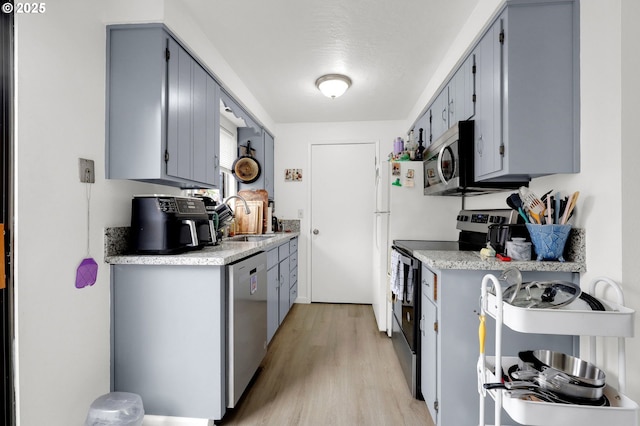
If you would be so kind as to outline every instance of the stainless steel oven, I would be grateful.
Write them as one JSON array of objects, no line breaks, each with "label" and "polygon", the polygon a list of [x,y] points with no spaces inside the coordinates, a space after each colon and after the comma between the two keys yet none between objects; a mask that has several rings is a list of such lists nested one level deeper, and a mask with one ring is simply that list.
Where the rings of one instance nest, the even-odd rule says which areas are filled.
[{"label": "stainless steel oven", "polygon": [[419,320],[421,313],[421,298],[420,294],[421,276],[421,263],[411,254],[415,250],[459,250],[459,243],[454,241],[430,241],[408,240],[394,240],[392,248],[392,263],[396,265],[398,277],[398,286],[394,292],[392,307],[393,316],[392,321],[392,342],[413,397],[422,399],[420,380],[421,375],[420,352],[420,341]]},{"label": "stainless steel oven", "polygon": [[397,260],[398,272],[401,283],[399,293],[393,297],[392,339],[393,344],[412,395],[416,398],[423,399],[420,390],[420,357],[418,339],[419,333],[416,318],[419,318],[420,306],[420,262],[414,258],[402,248],[396,245],[394,240],[392,257]]}]

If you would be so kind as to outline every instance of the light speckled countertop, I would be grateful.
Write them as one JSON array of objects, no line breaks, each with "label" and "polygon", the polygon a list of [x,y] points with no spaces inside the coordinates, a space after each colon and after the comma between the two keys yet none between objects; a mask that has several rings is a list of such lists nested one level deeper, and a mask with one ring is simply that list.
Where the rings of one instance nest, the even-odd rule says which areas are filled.
[{"label": "light speckled countertop", "polygon": [[423,250],[421,251],[414,251],[414,256],[429,267],[433,269],[481,270],[501,270],[511,266],[518,268],[521,271],[545,271],[568,272],[586,272],[586,266],[584,262],[532,261],[519,261],[503,262],[494,257],[492,258],[482,259],[477,251],[445,251]]},{"label": "light speckled countertop", "polygon": [[174,255],[153,255],[127,254],[126,243],[129,228],[106,228],[105,233],[105,262],[111,264],[161,265],[197,265],[220,266],[229,264],[251,255],[280,245],[298,236],[299,232],[274,233],[273,237],[254,242],[224,241],[220,244],[215,246],[207,246],[202,249]]},{"label": "light speckled countertop", "polygon": [[571,230],[567,244],[567,252],[565,256],[567,261],[563,262],[555,261],[517,261],[503,262],[494,257],[485,259],[480,258],[479,251],[452,251],[418,250],[413,252],[414,256],[429,267],[435,269],[480,270],[501,270],[511,266],[515,267],[522,271],[580,272],[586,272],[586,237],[584,229],[576,228]]}]

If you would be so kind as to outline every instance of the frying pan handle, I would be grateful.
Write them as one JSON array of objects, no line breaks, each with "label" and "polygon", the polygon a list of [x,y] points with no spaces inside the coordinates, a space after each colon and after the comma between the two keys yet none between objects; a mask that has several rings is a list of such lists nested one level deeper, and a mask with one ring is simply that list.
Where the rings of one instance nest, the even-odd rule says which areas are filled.
[{"label": "frying pan handle", "polygon": [[543,363],[536,357],[535,358],[533,351],[531,350],[527,350],[529,351],[523,351],[519,352],[519,357],[523,362],[527,363],[532,364],[533,368],[534,368],[539,371],[542,371],[543,367],[548,367]]}]

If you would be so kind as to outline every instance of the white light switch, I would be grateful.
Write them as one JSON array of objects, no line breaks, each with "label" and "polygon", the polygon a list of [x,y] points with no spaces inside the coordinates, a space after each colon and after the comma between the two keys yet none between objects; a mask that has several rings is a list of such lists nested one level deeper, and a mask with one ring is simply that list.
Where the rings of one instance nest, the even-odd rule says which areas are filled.
[{"label": "white light switch", "polygon": [[301,219],[302,219],[304,215],[303,211],[304,213],[303,209],[298,209],[298,218]]}]

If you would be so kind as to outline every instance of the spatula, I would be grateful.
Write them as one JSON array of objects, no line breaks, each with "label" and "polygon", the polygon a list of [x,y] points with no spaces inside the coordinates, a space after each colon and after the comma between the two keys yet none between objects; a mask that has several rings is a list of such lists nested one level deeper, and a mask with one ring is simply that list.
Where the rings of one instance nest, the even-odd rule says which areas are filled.
[{"label": "spatula", "polygon": [[535,223],[540,224],[542,223],[541,217],[543,216],[545,209],[544,205],[542,202],[533,191],[526,187],[523,186],[519,188],[520,199],[521,197],[523,204],[527,209]]},{"label": "spatula", "polygon": [[560,223],[562,225],[566,224],[575,206],[580,193],[579,191],[575,191],[571,196],[568,203],[561,220]]}]

